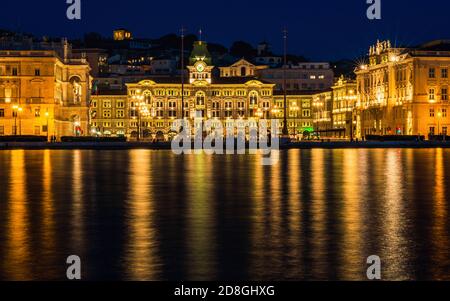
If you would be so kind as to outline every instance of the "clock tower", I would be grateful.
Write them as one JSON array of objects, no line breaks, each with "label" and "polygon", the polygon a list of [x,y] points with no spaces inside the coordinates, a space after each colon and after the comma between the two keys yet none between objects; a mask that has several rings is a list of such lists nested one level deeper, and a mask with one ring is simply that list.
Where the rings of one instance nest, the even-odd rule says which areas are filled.
[{"label": "clock tower", "polygon": [[214,66],[211,65],[211,57],[207,48],[207,43],[202,41],[196,41],[193,46],[193,50],[190,57],[190,66],[186,67],[189,69],[190,78],[189,80],[191,84],[195,83],[200,84],[211,84],[211,76],[212,70]]}]

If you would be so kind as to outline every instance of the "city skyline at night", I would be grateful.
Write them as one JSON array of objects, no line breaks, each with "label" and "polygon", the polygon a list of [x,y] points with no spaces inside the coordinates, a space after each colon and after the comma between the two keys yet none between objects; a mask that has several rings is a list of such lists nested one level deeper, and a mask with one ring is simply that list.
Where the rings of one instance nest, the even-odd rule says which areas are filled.
[{"label": "city skyline at night", "polygon": [[[0,28],[17,31],[30,32],[39,36],[47,35],[74,38],[80,38],[87,32],[98,32],[108,37],[113,29],[121,27],[127,28],[134,32],[136,37],[147,38],[156,38],[168,33],[179,34],[181,26],[185,26],[189,33],[197,34],[199,29],[203,29],[205,39],[229,47],[235,40],[245,40],[255,45],[260,42],[266,40],[272,44],[276,52],[282,52],[282,29],[288,28],[290,37],[289,42],[289,52],[307,57],[313,60],[331,61],[342,59],[352,59],[365,55],[367,46],[372,44],[374,40],[391,40],[394,46],[416,46],[431,40],[449,38],[445,28],[450,24],[444,13],[450,8],[450,4],[443,0],[433,0],[424,5],[422,1],[382,1],[382,20],[369,20],[365,14],[369,6],[365,0],[300,2],[295,4],[295,9],[288,9],[293,3],[288,0],[276,2],[263,0],[256,3],[249,1],[228,1],[224,6],[208,1],[202,1],[191,4],[187,2],[176,2],[177,10],[171,10],[171,6],[164,2],[141,2],[136,0],[130,1],[119,9],[111,1],[82,1],[82,20],[68,20],[66,16],[67,4],[63,1],[40,0],[27,3],[27,10],[17,14],[8,14],[7,12],[20,10],[19,3],[7,0],[2,6]],[[59,26],[52,26],[56,21]]]},{"label": "city skyline at night", "polygon": [[266,297],[287,300],[311,295],[384,300],[399,288],[417,297],[422,288],[428,298],[438,291],[448,292],[450,258],[450,4],[449,0],[393,0],[299,1],[287,0],[167,1],[49,0],[23,1],[3,0],[0,7],[0,286],[11,287],[14,298],[25,292],[82,300],[95,289],[103,299],[113,295],[125,300],[148,298],[157,300],[194,298],[201,300]]}]

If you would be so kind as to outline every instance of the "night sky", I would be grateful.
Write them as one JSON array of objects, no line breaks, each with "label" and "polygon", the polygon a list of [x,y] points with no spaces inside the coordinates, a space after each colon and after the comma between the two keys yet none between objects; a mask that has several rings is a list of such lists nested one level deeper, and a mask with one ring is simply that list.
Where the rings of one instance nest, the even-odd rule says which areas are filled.
[{"label": "night sky", "polygon": [[39,36],[45,35],[56,36],[80,37],[86,32],[98,32],[111,37],[113,28],[124,27],[132,31],[135,37],[143,37],[156,38],[168,33],[177,33],[183,24],[190,33],[197,33],[199,28],[203,29],[205,41],[221,43],[228,48],[234,40],[243,40],[256,44],[263,40],[270,41],[275,51],[280,51],[282,43],[281,32],[284,26],[289,29],[289,53],[302,55],[315,60],[331,60],[345,58],[354,59],[366,53],[368,47],[377,39],[391,39],[393,44],[411,46],[435,39],[450,39],[450,0],[382,0],[382,21],[371,21],[366,18],[367,0],[261,0],[257,1],[243,0],[194,0],[172,1],[152,0],[82,0],[82,21],[69,21],[66,17],[67,0],[1,0],[0,15],[0,28],[29,32]]}]

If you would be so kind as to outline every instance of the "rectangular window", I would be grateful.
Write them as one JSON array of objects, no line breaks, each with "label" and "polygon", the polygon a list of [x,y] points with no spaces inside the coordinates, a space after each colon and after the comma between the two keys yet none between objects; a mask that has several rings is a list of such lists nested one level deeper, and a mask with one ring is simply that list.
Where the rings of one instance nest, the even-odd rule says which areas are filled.
[{"label": "rectangular window", "polygon": [[441,91],[441,97],[442,101],[447,101],[448,99],[448,90],[447,88],[443,88]]},{"label": "rectangular window", "polygon": [[436,134],[435,133],[435,127],[430,127],[429,129],[429,133],[432,135]]},{"label": "rectangular window", "polygon": [[429,78],[435,78],[435,68],[429,68]]},{"label": "rectangular window", "polygon": [[442,113],[442,117],[447,117],[447,109],[445,108],[441,110]]},{"label": "rectangular window", "polygon": [[0,135],[4,135],[4,126],[0,126]]},{"label": "rectangular window", "polygon": [[14,67],[13,69],[12,67],[12,76],[17,76],[18,74],[18,69]]},{"label": "rectangular window", "polygon": [[41,113],[40,115],[40,108],[35,108],[35,117],[40,117]]},{"label": "rectangular window", "polygon": [[35,126],[34,129],[34,134],[38,136],[40,135],[40,128],[42,127],[38,126]]},{"label": "rectangular window", "polygon": [[435,116],[435,112],[434,108],[431,108],[429,111],[429,115],[430,117],[434,117]]},{"label": "rectangular window", "polygon": [[442,127],[442,134],[446,136],[447,136],[447,127],[445,126],[446,127]]},{"label": "rectangular window", "polygon": [[4,116],[4,109],[0,109],[0,118],[3,118]]},{"label": "rectangular window", "polygon": [[117,101],[117,108],[124,108],[124,101]]},{"label": "rectangular window", "polygon": [[116,113],[116,117],[119,118],[123,118],[124,116],[124,110],[117,110]]},{"label": "rectangular window", "polygon": [[111,116],[111,111],[109,110],[104,110],[103,113],[103,117],[106,118],[110,118]]},{"label": "rectangular window", "polygon": [[111,101],[109,100],[104,100],[103,103],[103,108],[111,108]]},{"label": "rectangular window", "polygon": [[36,68],[35,71],[35,76],[40,76],[41,72],[40,74],[40,69]]},{"label": "rectangular window", "polygon": [[42,128],[42,132],[43,132],[47,133],[48,131],[48,126],[47,125],[43,125]]},{"label": "rectangular window", "polygon": [[429,100],[431,101],[435,100],[435,89],[429,89]]},{"label": "rectangular window", "polygon": [[441,72],[441,77],[444,78],[448,78],[448,69],[442,69]]}]

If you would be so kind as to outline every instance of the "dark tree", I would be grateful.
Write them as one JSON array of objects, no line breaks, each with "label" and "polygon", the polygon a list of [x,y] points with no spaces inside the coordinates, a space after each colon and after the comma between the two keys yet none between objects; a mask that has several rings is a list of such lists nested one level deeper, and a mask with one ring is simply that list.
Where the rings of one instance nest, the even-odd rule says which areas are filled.
[{"label": "dark tree", "polygon": [[243,41],[237,41],[232,44],[232,45],[230,49],[230,54],[236,58],[240,58],[245,57],[243,58],[251,59],[256,56],[256,51],[254,47],[248,43]]}]

